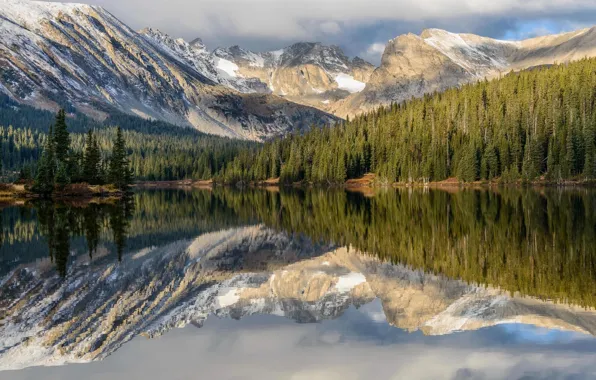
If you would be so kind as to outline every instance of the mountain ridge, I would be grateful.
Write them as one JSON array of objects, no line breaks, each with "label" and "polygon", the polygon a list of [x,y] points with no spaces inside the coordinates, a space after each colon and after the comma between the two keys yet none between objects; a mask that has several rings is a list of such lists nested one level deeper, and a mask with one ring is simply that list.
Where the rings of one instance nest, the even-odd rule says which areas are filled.
[{"label": "mountain ridge", "polygon": [[179,52],[164,52],[101,7],[82,4],[71,4],[2,0],[0,11],[0,59],[2,63],[1,90],[23,103],[46,109],[55,109],[64,104],[72,104],[82,112],[97,118],[105,118],[112,108],[148,119],[156,119],[182,126],[191,126],[203,132],[244,139],[260,140],[293,131],[333,122],[337,119],[316,109],[299,105],[269,94],[245,94],[217,83],[180,58],[180,52],[199,53],[196,45],[191,51],[178,39]]},{"label": "mountain ridge", "polygon": [[388,41],[379,66],[372,74],[363,91],[352,95],[334,105],[328,110],[339,117],[351,116],[393,103],[397,103],[437,91],[441,91],[479,80],[492,79],[512,71],[518,71],[544,65],[569,62],[583,58],[596,56],[596,26],[569,32],[532,38],[518,41],[507,41],[466,33],[453,33],[439,29],[425,29],[418,35],[411,33],[405,34]]}]

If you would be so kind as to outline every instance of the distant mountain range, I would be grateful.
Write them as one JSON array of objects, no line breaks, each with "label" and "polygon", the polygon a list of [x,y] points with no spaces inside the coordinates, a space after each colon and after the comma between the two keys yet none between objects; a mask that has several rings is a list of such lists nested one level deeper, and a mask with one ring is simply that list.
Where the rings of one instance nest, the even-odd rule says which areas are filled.
[{"label": "distant mountain range", "polygon": [[596,56],[596,32],[595,28],[519,41],[502,41],[469,34],[456,34],[436,29],[425,30],[419,35],[409,34],[400,36],[388,42],[379,68],[359,58],[348,58],[339,47],[307,42],[301,42],[276,51],[252,52],[237,46],[209,51],[199,38],[189,42],[171,37],[155,29],[148,28],[135,32],[101,7],[78,4],[68,4],[12,0],[0,0],[0,90],[23,103],[52,110],[69,103],[80,111],[95,118],[104,118],[114,110],[184,126],[190,126],[207,133],[245,139],[260,140],[317,125],[326,124],[385,105],[485,78],[492,78],[511,71]]}]

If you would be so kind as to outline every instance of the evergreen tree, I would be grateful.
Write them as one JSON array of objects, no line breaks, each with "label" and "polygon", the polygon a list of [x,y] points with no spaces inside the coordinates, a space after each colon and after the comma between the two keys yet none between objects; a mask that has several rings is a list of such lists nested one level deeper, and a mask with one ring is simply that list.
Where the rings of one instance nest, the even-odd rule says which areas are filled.
[{"label": "evergreen tree", "polygon": [[54,181],[56,166],[54,147],[53,139],[49,137],[52,136],[52,129],[50,126],[50,132],[45,144],[44,150],[38,165],[37,174],[34,185],[33,190],[38,193],[48,195],[52,193],[54,189]]},{"label": "evergreen tree", "polygon": [[67,163],[71,140],[70,141],[70,136],[66,122],[65,112],[63,108],[57,112],[55,121],[53,137],[55,149],[55,156],[57,161],[63,163]]},{"label": "evergreen tree", "polygon": [[584,169],[584,174],[585,178],[590,179],[596,178],[596,132],[594,124],[589,124],[591,125],[586,126],[584,133],[585,152]]},{"label": "evergreen tree", "polygon": [[122,130],[118,127],[111,158],[110,159],[109,174],[110,182],[118,188],[125,191],[132,182],[132,177],[128,162],[126,148]]},{"label": "evergreen tree", "polygon": [[466,146],[459,164],[458,177],[461,181],[468,182],[472,182],[476,180],[478,171],[477,154],[476,148],[475,148],[473,143],[469,142]]},{"label": "evergreen tree", "polygon": [[67,168],[67,165],[62,162],[59,162],[57,166],[56,174],[55,179],[55,184],[61,189],[63,189],[66,185],[70,184],[70,179]]},{"label": "evergreen tree", "polygon": [[101,155],[98,143],[96,138],[94,135],[92,130],[89,130],[85,139],[85,149],[83,155],[83,180],[93,185],[102,183],[101,172]]}]

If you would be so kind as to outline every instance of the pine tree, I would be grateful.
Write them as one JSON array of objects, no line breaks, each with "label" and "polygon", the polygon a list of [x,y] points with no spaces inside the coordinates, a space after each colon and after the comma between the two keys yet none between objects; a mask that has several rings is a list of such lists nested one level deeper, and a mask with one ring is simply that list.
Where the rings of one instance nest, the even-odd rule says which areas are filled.
[{"label": "pine tree", "polygon": [[70,183],[70,179],[67,168],[66,164],[62,162],[58,162],[57,169],[55,179],[55,184],[61,189],[62,189],[67,185]]},{"label": "pine tree", "polygon": [[51,126],[49,132],[41,158],[38,164],[37,174],[33,188],[35,192],[45,195],[50,195],[54,189],[54,180],[56,167],[54,147],[53,139],[51,138],[53,130]]},{"label": "pine tree", "polygon": [[590,179],[596,178],[596,132],[593,123],[585,128],[584,135],[585,154],[584,169],[584,174],[585,178]]},{"label": "pine tree", "polygon": [[478,171],[477,152],[472,142],[469,142],[464,149],[462,157],[460,161],[458,173],[458,177],[461,181],[468,182],[472,182],[476,180]]},{"label": "pine tree", "polygon": [[94,135],[92,130],[89,130],[86,136],[85,143],[85,149],[83,155],[83,180],[91,184],[101,184],[101,179],[100,175],[101,171],[101,155],[98,143],[96,138]]},{"label": "pine tree", "polygon": [[55,156],[57,161],[63,163],[67,163],[70,146],[71,141],[66,122],[65,117],[65,111],[62,109],[58,111],[55,120],[54,133],[51,135],[54,141],[55,151]]},{"label": "pine tree", "polygon": [[120,127],[118,127],[115,141],[109,167],[109,178],[111,183],[121,190],[125,190],[132,182],[132,175],[129,166],[127,156],[125,143],[122,131]]}]

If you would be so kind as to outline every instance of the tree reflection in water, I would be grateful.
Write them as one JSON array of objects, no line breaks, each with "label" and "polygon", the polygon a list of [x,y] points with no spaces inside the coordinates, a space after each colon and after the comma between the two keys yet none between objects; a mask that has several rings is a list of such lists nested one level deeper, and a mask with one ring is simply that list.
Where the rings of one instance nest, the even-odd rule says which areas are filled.
[{"label": "tree reflection in water", "polygon": [[106,226],[108,226],[112,236],[112,240],[116,247],[117,259],[121,261],[134,208],[134,203],[132,197],[126,197],[119,200],[97,203],[93,202],[81,205],[73,203],[45,201],[35,202],[33,206],[38,216],[40,233],[46,238],[50,258],[55,265],[59,274],[63,277],[67,276],[68,259],[70,255],[70,242],[72,237],[84,236],[86,241],[90,260],[96,251]]}]

